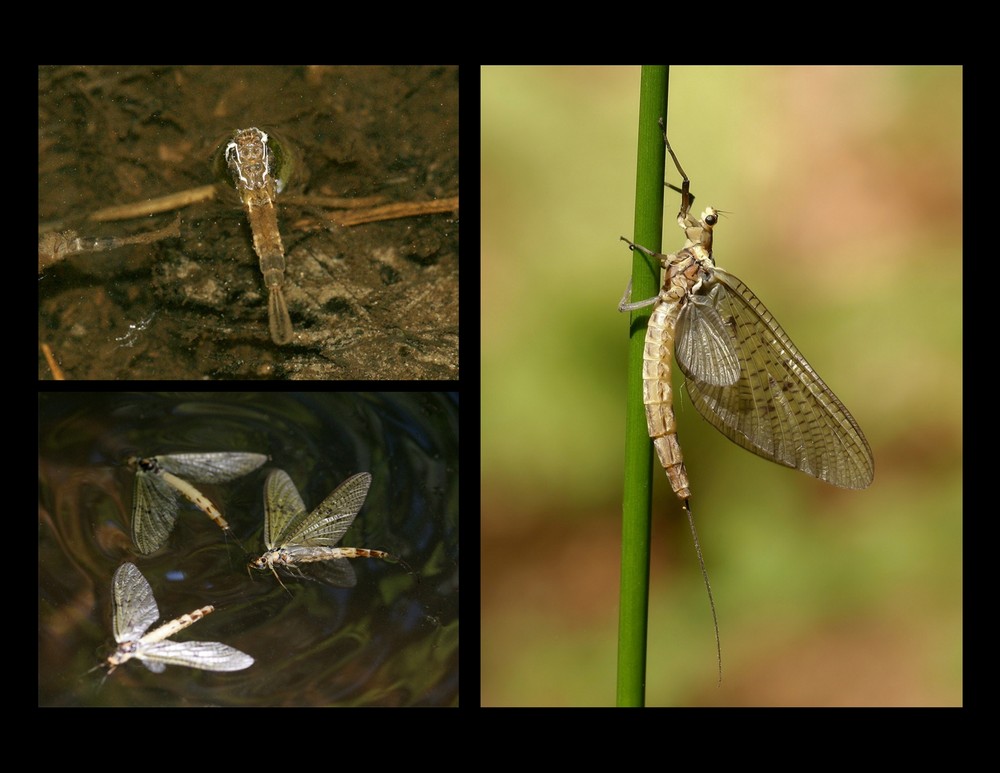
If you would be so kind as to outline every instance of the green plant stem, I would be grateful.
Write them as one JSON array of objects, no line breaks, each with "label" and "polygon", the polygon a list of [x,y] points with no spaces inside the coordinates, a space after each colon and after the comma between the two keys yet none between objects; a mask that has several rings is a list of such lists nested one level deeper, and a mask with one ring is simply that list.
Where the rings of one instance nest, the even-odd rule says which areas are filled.
[{"label": "green plant stem", "polygon": [[[642,392],[642,352],[650,307],[631,312],[627,382],[625,464],[623,506],[617,701],[618,706],[640,706],[644,704],[651,526],[652,447],[648,436]],[[635,212],[633,241],[655,251],[661,248],[663,217],[665,147],[658,120],[667,118],[668,68],[664,66],[643,66],[641,70]],[[632,300],[652,298],[659,290],[659,266],[636,250],[633,254]]]}]

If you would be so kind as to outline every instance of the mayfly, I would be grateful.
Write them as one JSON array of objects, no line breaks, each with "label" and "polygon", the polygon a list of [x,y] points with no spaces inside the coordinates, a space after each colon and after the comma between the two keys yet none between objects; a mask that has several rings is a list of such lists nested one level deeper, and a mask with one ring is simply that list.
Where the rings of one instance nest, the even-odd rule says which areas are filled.
[{"label": "mayfly", "polygon": [[364,503],[372,478],[369,473],[358,473],[345,480],[314,510],[309,514],[297,489],[287,473],[279,469],[270,473],[265,484],[265,516],[264,539],[268,551],[249,563],[249,567],[261,570],[269,569],[283,586],[275,566],[295,575],[294,565],[322,561],[323,579],[331,584],[344,587],[352,587],[357,583],[354,571],[347,558],[379,558],[395,563],[402,563],[396,556],[380,550],[335,546],[353,522]]},{"label": "mayfly", "polygon": [[681,188],[665,184],[682,195],[677,221],[687,238],[683,247],[674,254],[658,254],[621,236],[631,247],[658,261],[666,271],[660,293],[652,298],[630,303],[631,281],[618,307],[621,312],[654,305],[647,327],[643,357],[643,392],[649,433],[671,485],[687,512],[714,616],[715,610],[689,504],[691,491],[677,435],[672,400],[671,365],[673,354],[686,379],[686,388],[698,412],[731,441],[760,456],[844,488],[864,489],[873,481],[874,461],[868,442],[852,415],[812,368],[760,300],[737,277],[715,266],[712,252],[714,228],[718,221],[718,210],[708,206],[698,219],[691,215],[690,183],[664,133],[664,143],[682,179]]},{"label": "mayfly", "polygon": [[237,131],[225,150],[225,159],[251,227],[254,246],[269,294],[268,310],[270,334],[274,344],[284,344],[292,341],[293,329],[282,288],[285,266],[285,253],[278,228],[275,201],[284,184],[277,174],[277,164],[266,133],[256,127]]},{"label": "mayfly", "polygon": [[178,494],[183,495],[206,514],[226,533],[230,532],[229,525],[215,505],[187,480],[199,483],[223,483],[249,473],[263,465],[269,459],[266,455],[254,453],[213,452],[163,455],[150,457],[130,457],[126,463],[135,470],[132,522],[132,538],[141,553],[148,554],[157,550],[164,544],[173,528],[178,515]]},{"label": "mayfly", "polygon": [[233,671],[245,669],[254,663],[253,657],[237,649],[218,642],[186,641],[167,641],[168,638],[214,611],[214,606],[208,605],[170,621],[147,633],[147,629],[161,616],[150,585],[133,563],[124,563],[115,572],[112,585],[113,597],[113,631],[118,647],[107,659],[108,674],[130,659],[137,658],[153,673],[162,673],[168,664],[214,671]]},{"label": "mayfly", "polygon": [[161,229],[131,236],[115,238],[79,237],[75,231],[66,231],[57,233],[49,232],[42,234],[39,238],[39,274],[46,268],[72,254],[116,249],[127,245],[151,243],[162,239],[180,236],[180,218],[178,215],[171,224]]}]

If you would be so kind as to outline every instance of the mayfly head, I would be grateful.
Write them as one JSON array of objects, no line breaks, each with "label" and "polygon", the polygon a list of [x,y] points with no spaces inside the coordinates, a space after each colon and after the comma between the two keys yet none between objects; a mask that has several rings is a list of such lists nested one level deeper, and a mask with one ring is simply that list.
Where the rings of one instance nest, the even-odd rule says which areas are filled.
[{"label": "mayfly head", "polygon": [[222,140],[214,154],[213,169],[216,177],[226,188],[241,190],[262,190],[273,180],[277,194],[285,190],[291,179],[297,186],[302,184],[304,177],[302,165],[299,161],[299,151],[283,137],[279,137],[273,132],[254,127],[235,131]]},{"label": "mayfly head", "polygon": [[126,460],[126,465],[132,470],[145,472],[154,472],[159,469],[155,458],[149,457],[130,456]]},{"label": "mayfly head", "polygon": [[280,585],[291,595],[291,593],[281,580],[274,566],[274,551],[269,551],[259,557],[248,562],[247,566],[248,570],[248,574],[252,575],[249,570],[252,568],[261,571],[270,570]]},{"label": "mayfly head", "polygon": [[137,648],[137,642],[125,642],[119,645],[115,652],[111,653],[107,658],[105,664],[98,665],[108,665],[107,675],[110,676],[115,670],[119,666],[123,664],[133,657],[133,655]]},{"label": "mayfly head", "polygon": [[708,206],[701,214],[700,218],[696,220],[689,216],[679,221],[684,230],[687,241],[684,248],[689,250],[702,260],[711,259],[713,243],[713,230],[719,219],[717,210]]}]

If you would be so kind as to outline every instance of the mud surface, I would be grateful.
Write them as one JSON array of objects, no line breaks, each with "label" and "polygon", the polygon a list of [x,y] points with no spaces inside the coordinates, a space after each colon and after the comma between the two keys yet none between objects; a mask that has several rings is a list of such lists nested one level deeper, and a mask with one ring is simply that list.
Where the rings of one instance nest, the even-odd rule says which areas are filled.
[{"label": "mud surface", "polygon": [[[355,199],[379,196],[384,203],[430,202],[458,195],[458,68],[269,67],[265,68],[175,67],[152,68],[62,67],[39,70],[39,231],[74,232],[87,238],[120,239],[163,228],[180,215],[180,237],[74,254],[47,268],[39,281],[39,339],[50,346],[69,379],[458,379],[458,211],[341,227],[330,222],[330,211],[311,203],[317,196]],[[212,162],[219,147],[236,129],[254,126],[270,131],[294,147],[303,168],[278,200],[279,223],[287,257],[285,292],[296,333],[291,345],[275,346],[267,333],[267,298],[246,220],[234,193],[225,189]],[[94,222],[88,217],[100,208],[138,203],[215,183],[217,195],[172,211],[109,222]],[[53,377],[40,353],[39,378]]]}]

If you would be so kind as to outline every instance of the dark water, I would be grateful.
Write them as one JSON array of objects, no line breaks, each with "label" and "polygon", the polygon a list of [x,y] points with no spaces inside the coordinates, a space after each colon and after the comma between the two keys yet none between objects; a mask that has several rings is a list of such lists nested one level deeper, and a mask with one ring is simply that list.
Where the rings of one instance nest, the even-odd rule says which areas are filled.
[{"label": "dark water", "polygon": [[[40,396],[39,427],[39,705],[456,705],[458,700],[458,396],[443,394],[128,394]],[[118,461],[129,455],[213,450],[256,451],[273,457],[266,467],[228,484],[199,486],[222,510],[235,536],[253,556],[263,552],[263,482],[270,467],[288,471],[310,511],[349,474],[368,470],[374,480],[364,507],[340,545],[384,549],[404,558],[415,575],[392,563],[361,559],[352,562],[359,582],[350,590],[283,577],[291,596],[268,574],[246,573],[247,554],[200,511],[185,504],[166,546],[148,558],[137,554],[129,535],[133,478]],[[150,673],[138,660],[125,663],[101,685],[103,672],[86,673],[112,648],[110,600],[112,574],[125,561],[133,561],[151,584],[163,621],[212,603],[217,611],[172,638],[224,642],[253,656],[257,662],[244,672],[214,673],[169,665],[163,674]]]}]

